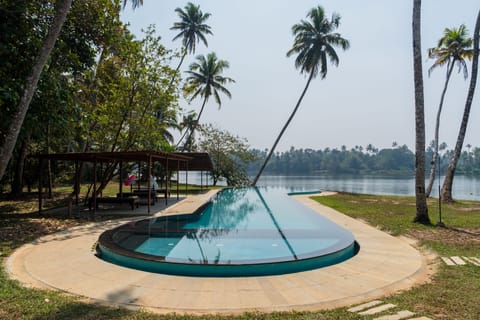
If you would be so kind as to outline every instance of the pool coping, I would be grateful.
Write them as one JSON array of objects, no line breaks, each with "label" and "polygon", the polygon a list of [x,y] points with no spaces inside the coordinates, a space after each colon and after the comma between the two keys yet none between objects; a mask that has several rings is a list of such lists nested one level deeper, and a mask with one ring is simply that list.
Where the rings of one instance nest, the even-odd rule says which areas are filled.
[{"label": "pool coping", "polygon": [[[419,252],[411,241],[402,237],[394,237],[362,222],[342,214],[311,199],[309,195],[293,195],[294,199],[352,232],[360,245],[360,251],[355,257],[340,264],[314,270],[282,275],[251,277],[213,278],[202,278],[156,274],[116,266],[95,257],[93,247],[98,237],[103,231],[127,222],[138,220],[145,217],[138,217],[90,224],[73,228],[40,238],[16,250],[5,262],[7,271],[10,277],[29,287],[57,290],[84,297],[90,301],[149,310],[157,313],[198,314],[235,314],[251,311],[267,312],[278,311],[309,311],[347,306],[378,298],[425,282],[432,271],[428,257]],[[205,194],[189,197],[162,211],[158,215],[190,213],[210,199],[218,191],[212,191]]]}]

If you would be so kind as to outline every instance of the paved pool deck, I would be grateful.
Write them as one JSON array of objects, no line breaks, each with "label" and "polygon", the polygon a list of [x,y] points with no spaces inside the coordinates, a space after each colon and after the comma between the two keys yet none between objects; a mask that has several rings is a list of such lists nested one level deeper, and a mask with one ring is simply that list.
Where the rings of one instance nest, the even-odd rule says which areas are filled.
[{"label": "paved pool deck", "polygon": [[[314,270],[282,275],[254,277],[220,278],[185,277],[150,273],[126,268],[111,264],[96,257],[93,248],[100,234],[105,230],[139,218],[127,218],[77,227],[41,238],[16,250],[6,261],[6,269],[10,276],[29,287],[57,290],[84,297],[89,301],[143,309],[159,313],[196,314],[214,313],[219,314],[235,314],[251,311],[261,312],[328,309],[356,304],[382,297],[427,281],[432,271],[430,259],[414,248],[412,241],[401,237],[394,237],[362,222],[342,214],[310,199],[311,195],[299,195],[293,197],[301,203],[349,230],[353,233],[361,248],[356,256],[340,264]],[[214,195],[215,191],[204,194],[189,197],[155,214],[168,215],[192,212]]]}]

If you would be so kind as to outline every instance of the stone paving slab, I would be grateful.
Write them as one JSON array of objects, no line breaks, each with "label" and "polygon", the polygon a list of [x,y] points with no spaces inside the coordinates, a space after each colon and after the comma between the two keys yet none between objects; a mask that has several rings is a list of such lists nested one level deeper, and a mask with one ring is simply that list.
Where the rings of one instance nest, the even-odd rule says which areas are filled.
[{"label": "stone paving slab", "polygon": [[407,310],[404,310],[400,311],[395,314],[382,316],[374,319],[375,320],[400,320],[409,318],[415,315],[416,314],[412,312]]},{"label": "stone paving slab", "polygon": [[393,308],[397,306],[394,304],[384,304],[364,311],[358,313],[358,314],[363,315],[372,315],[383,312],[385,311]]},{"label": "stone paving slab", "polygon": [[[357,304],[388,295],[399,290],[405,290],[427,279],[429,272],[426,259],[403,238],[396,238],[368,225],[311,200],[310,195],[293,197],[306,206],[351,231],[362,248],[356,256],[340,264],[314,270],[283,275],[241,278],[198,278],[155,274],[114,265],[97,258],[91,248],[103,231],[134,219],[125,219],[91,224],[74,228],[41,238],[16,250],[6,261],[6,270],[12,278],[17,279],[27,286],[54,289],[89,298],[98,302],[137,307],[160,313],[180,313],[209,314],[213,313],[236,314],[248,311],[259,311],[266,312],[277,311],[329,309]],[[155,215],[191,213],[213,196],[214,192],[198,196],[189,197]]]},{"label": "stone paving slab", "polygon": [[358,312],[378,305],[383,303],[383,302],[379,300],[375,300],[373,301],[356,306],[347,310],[350,312]]},{"label": "stone paving slab", "polygon": [[446,265],[451,266],[455,266],[456,264],[448,257],[441,257],[441,258],[444,262]]},{"label": "stone paving slab", "polygon": [[453,256],[451,257],[450,257],[453,262],[458,265],[466,265],[466,262],[462,260],[463,259],[458,256]]}]

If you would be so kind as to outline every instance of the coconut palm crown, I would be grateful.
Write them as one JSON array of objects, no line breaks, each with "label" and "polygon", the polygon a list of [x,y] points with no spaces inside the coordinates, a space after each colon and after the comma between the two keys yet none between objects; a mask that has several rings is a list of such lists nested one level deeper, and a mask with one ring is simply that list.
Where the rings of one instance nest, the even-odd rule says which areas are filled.
[{"label": "coconut palm crown", "polygon": [[[204,98],[204,102],[208,101],[209,97],[213,95],[220,109],[221,105],[220,92],[231,98],[231,94],[225,86],[227,83],[236,82],[231,78],[222,76],[223,71],[229,67],[228,61],[224,60],[219,60],[214,52],[205,55],[200,55],[195,58],[198,60],[190,65],[190,70],[185,72],[189,75],[186,80],[187,92],[191,93],[190,101],[194,100],[199,95]],[[200,112],[199,117],[203,109],[203,107]]]},{"label": "coconut palm crown", "polygon": [[457,64],[459,72],[463,71],[465,80],[468,76],[468,72],[467,65],[465,61],[466,59],[471,60],[473,56],[473,51],[472,47],[473,39],[468,35],[468,31],[465,25],[463,24],[458,28],[445,28],[442,39],[440,38],[436,47],[428,50],[428,57],[435,60],[434,64],[428,69],[429,75],[435,68],[447,65],[447,69],[452,64]]},{"label": "coconut palm crown", "polygon": [[[212,94],[220,109],[221,105],[221,101],[220,94],[222,93],[231,99],[231,94],[225,86],[228,83],[235,83],[233,79],[222,75],[223,71],[229,67],[228,61],[224,60],[219,60],[213,51],[206,56],[200,55],[195,58],[198,60],[190,65],[190,70],[185,72],[189,75],[186,80],[185,93],[190,96],[190,101],[193,101],[197,96],[201,96],[203,98],[203,102],[200,111],[187,139],[188,143],[191,139],[198,124],[206,104]],[[186,133],[180,138],[177,144],[178,148]]]},{"label": "coconut palm crown", "polygon": [[195,5],[189,2],[184,9],[178,8],[175,9],[181,20],[180,22],[175,22],[171,30],[177,30],[181,31],[172,39],[175,40],[182,38],[184,48],[189,54],[195,53],[196,45],[200,40],[208,47],[208,44],[205,35],[208,34],[212,34],[211,29],[205,22],[210,16],[210,13],[203,13],[198,5]]},{"label": "coconut palm crown", "polygon": [[291,49],[287,53],[287,57],[298,54],[295,60],[295,66],[303,73],[312,73],[315,78],[319,72],[323,80],[327,74],[328,59],[333,65],[337,66],[339,62],[339,58],[334,47],[339,47],[346,51],[350,46],[349,41],[341,37],[339,33],[333,32],[339,27],[341,17],[338,13],[333,13],[330,21],[326,16],[323,8],[319,6],[310,10],[307,16],[310,20],[309,21],[303,20],[298,24],[296,24],[291,28],[294,36],[294,43]]}]

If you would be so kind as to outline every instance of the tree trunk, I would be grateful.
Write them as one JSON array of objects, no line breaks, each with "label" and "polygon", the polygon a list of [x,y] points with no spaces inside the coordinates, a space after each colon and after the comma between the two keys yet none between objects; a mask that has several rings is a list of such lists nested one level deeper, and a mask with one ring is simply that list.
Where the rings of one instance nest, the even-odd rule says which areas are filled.
[{"label": "tree trunk", "polygon": [[282,129],[280,133],[276,139],[265,160],[256,176],[253,181],[251,185],[252,186],[256,186],[256,185],[266,166],[274,152],[277,145],[287,128],[291,121],[295,115],[306,93],[314,74],[315,73],[311,72],[305,87],[293,111],[285,124]]},{"label": "tree trunk", "polygon": [[64,22],[71,6],[72,0],[63,0],[58,2],[55,8],[55,15],[52,24],[48,33],[33,64],[31,71],[25,82],[24,89],[17,107],[13,115],[5,138],[0,147],[0,181],[3,177],[7,166],[10,159],[26,114],[35,91],[42,71],[48,59],[58,37]]},{"label": "tree trunk", "polygon": [[413,222],[426,224],[430,224],[430,220],[428,214],[428,209],[426,201],[425,186],[425,131],[424,108],[424,96],[423,79],[421,41],[421,0],[414,0],[413,5],[412,29],[413,41],[413,57],[414,77],[415,99],[415,135],[416,139],[415,148],[415,184],[416,206],[416,215]]},{"label": "tree trunk", "polygon": [[440,118],[443,106],[444,100],[448,85],[454,65],[454,60],[447,66],[447,74],[445,84],[441,96],[440,102],[437,113],[436,119],[436,123],[434,141],[434,151],[433,156],[431,162],[429,182],[427,186],[426,193],[426,197],[430,196],[433,185],[435,178],[436,168],[439,149],[439,136]]},{"label": "tree trunk", "polygon": [[172,85],[175,80],[176,76],[179,72],[181,65],[182,65],[185,58],[187,54],[187,50],[185,48],[179,63],[176,69],[175,68],[175,73],[171,79],[166,91],[170,91]]},{"label": "tree trunk", "polygon": [[465,105],[464,112],[455,148],[449,163],[442,188],[441,193],[442,202],[453,202],[452,191],[453,181],[457,164],[460,157],[467,128],[471,106],[472,104],[476,85],[478,70],[479,48],[480,26],[480,11],[478,12],[473,38],[473,51],[472,66],[471,79],[467,97]]},{"label": "tree trunk", "polygon": [[11,188],[11,193],[14,198],[18,197],[22,194],[23,190],[23,183],[24,173],[25,161],[27,153],[27,150],[29,142],[29,133],[27,136],[22,142],[19,153],[15,168],[15,173],[13,181]]}]

